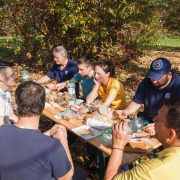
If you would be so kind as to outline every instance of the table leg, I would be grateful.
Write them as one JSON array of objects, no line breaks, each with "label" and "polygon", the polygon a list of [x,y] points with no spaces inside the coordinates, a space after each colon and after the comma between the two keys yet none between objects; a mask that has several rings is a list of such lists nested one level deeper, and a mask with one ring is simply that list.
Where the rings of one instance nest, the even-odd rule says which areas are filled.
[{"label": "table leg", "polygon": [[160,151],[159,150],[158,148],[154,150],[154,158],[157,158],[158,156],[158,154],[156,154]]},{"label": "table leg", "polygon": [[98,150],[99,162],[99,166],[100,176],[100,180],[103,180],[105,172],[104,159],[103,155],[101,150]]}]

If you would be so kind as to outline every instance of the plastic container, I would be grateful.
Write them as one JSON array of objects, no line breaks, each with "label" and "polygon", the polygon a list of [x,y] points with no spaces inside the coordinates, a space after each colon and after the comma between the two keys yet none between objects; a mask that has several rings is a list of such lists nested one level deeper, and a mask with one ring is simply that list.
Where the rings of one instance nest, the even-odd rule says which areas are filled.
[{"label": "plastic container", "polygon": [[75,105],[76,98],[75,89],[75,84],[71,81],[73,80],[69,80],[69,82],[67,86],[69,95],[68,100],[69,107],[71,105]]},{"label": "plastic container", "polygon": [[[149,124],[149,122],[145,120],[142,120],[142,119],[138,117],[132,120],[133,121],[128,122],[127,129],[127,134],[131,134],[141,131],[143,131],[143,128]],[[112,141],[112,127],[107,127],[109,128],[104,129],[101,133],[103,137],[102,140],[106,142],[108,142]]]},{"label": "plastic container", "polygon": [[24,67],[22,73],[23,81],[29,81],[28,76],[28,72]]}]

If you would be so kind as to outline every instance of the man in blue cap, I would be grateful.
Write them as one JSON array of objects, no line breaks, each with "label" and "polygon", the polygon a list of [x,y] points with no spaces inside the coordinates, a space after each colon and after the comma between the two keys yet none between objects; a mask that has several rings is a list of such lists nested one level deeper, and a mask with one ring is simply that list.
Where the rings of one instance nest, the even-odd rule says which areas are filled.
[{"label": "man in blue cap", "polygon": [[145,130],[150,133],[154,135],[154,126],[153,119],[157,114],[159,110],[163,105],[165,99],[171,98],[175,98],[180,97],[180,77],[174,74],[171,70],[171,63],[165,58],[160,57],[162,58],[158,58],[151,63],[150,68],[150,69],[147,75],[140,84],[135,95],[129,105],[122,111],[116,111],[116,113],[120,113],[121,114],[123,112],[127,115],[135,113],[140,107],[143,103],[144,107],[144,111],[143,112],[139,112],[137,116],[149,121],[150,123],[146,128]]}]

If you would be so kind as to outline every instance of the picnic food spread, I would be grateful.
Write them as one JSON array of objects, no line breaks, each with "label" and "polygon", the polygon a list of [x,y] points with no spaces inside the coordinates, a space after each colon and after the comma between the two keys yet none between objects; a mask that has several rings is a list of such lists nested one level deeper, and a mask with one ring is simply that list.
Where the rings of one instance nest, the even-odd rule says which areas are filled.
[{"label": "picnic food spread", "polygon": [[[100,135],[100,132],[96,133],[95,131],[98,131],[95,129],[101,130],[102,136],[102,142],[105,140],[111,142],[112,136],[111,127],[114,122],[121,121],[128,121],[128,119],[126,119],[126,114],[124,113],[119,113],[119,111],[114,110],[110,108],[109,109],[107,105],[103,105],[101,100],[96,100],[90,105],[84,104],[82,99],[77,99],[73,105],[69,105],[68,102],[68,96],[69,96],[68,92],[60,93],[48,91],[46,92],[47,96],[52,98],[54,103],[51,103],[54,107],[56,103],[59,107],[64,107],[64,109],[57,115],[56,116],[57,119],[61,118],[67,121],[71,121],[75,118],[78,120],[83,120],[84,124],[87,124],[83,126],[78,127],[80,128],[70,129],[73,131],[80,136],[81,136],[85,139],[90,139]],[[133,146],[134,146],[137,142],[139,146],[142,146],[141,138],[134,137],[132,138],[133,142]],[[131,148],[127,147],[129,152],[134,152],[135,150]],[[91,126],[91,129],[87,128]],[[48,98],[45,99],[48,101]],[[143,147],[145,147],[144,145],[143,143]],[[134,133],[134,130],[133,132],[130,133]]]}]

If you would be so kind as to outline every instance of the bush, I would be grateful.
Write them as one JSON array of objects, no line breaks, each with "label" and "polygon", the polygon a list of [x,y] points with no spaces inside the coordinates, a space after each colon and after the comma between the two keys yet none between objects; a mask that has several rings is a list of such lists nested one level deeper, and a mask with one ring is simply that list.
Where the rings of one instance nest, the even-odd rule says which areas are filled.
[{"label": "bush", "polygon": [[51,54],[52,48],[59,45],[63,45],[68,51],[70,58],[75,59],[79,58],[81,55],[86,54],[96,61],[100,57],[113,60],[117,63],[121,61],[127,61],[140,55],[143,48],[149,43],[153,43],[155,33],[161,26],[158,20],[158,16],[155,12],[151,12],[152,6],[148,1],[136,1],[128,0],[120,1],[116,0],[106,1],[101,1],[89,0],[85,1],[79,0],[80,1],[71,0],[67,1],[63,0],[59,1],[53,0],[43,0],[35,1],[31,0],[31,2],[27,1],[22,2],[18,1],[9,1],[5,4],[7,8],[1,12],[3,19],[3,21],[11,25],[11,33],[17,37],[23,39],[18,51],[22,56],[24,61],[31,64],[35,62],[45,64],[52,59]]}]

